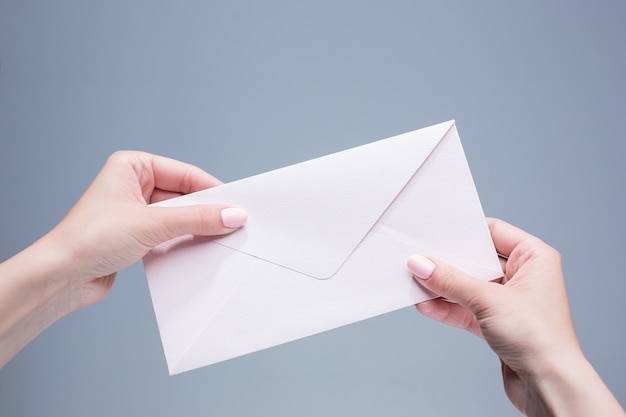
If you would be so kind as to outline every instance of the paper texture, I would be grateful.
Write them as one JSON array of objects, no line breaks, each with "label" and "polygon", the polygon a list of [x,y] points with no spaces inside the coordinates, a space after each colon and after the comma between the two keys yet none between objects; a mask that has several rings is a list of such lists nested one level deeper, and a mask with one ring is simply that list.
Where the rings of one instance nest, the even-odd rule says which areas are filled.
[{"label": "paper texture", "polygon": [[249,218],[244,228],[230,235],[217,238],[185,236],[157,246],[143,260],[169,370],[172,375],[325,331],[411,305],[431,297],[412,278],[406,267],[406,259],[413,254],[433,255],[481,279],[488,280],[500,277],[502,273],[454,122],[450,121],[394,137],[159,203],[162,207],[210,202],[225,202],[248,210]]}]

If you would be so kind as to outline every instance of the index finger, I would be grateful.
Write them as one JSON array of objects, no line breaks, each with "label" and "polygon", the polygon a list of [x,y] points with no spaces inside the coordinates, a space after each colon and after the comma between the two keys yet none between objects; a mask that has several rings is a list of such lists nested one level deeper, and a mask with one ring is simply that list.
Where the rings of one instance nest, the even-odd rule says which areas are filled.
[{"label": "index finger", "polygon": [[534,236],[502,220],[493,218],[487,218],[487,221],[493,242],[498,253],[507,257],[510,255],[514,248],[524,241],[530,238],[534,238]]},{"label": "index finger", "polygon": [[185,194],[210,188],[222,184],[222,182],[205,171],[193,165],[162,156],[155,155],[151,155],[151,161],[156,189],[177,193]]}]

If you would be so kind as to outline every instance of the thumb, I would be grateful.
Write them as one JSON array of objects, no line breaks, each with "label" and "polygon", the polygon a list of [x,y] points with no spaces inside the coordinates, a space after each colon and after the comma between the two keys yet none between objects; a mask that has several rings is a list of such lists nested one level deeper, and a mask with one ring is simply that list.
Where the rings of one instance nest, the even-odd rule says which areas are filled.
[{"label": "thumb", "polygon": [[424,287],[440,296],[457,303],[467,308],[474,313],[486,302],[486,296],[493,287],[488,282],[482,281],[467,274],[450,265],[438,260],[430,259],[420,255],[412,255],[407,262],[407,266],[418,282]]},{"label": "thumb", "polygon": [[232,207],[225,204],[207,204],[205,205],[197,205],[173,207],[148,207],[151,211],[149,230],[146,231],[155,245],[182,235],[196,235],[209,236],[229,234],[245,224],[247,220],[247,213],[244,209]]}]

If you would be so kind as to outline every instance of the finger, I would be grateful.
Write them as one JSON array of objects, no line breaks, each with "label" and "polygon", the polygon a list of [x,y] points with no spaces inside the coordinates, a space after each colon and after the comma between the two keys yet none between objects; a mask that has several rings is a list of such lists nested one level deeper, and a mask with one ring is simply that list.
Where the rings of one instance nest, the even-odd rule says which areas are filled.
[{"label": "finger", "polygon": [[511,254],[514,248],[524,241],[530,238],[535,238],[532,235],[508,223],[498,219],[492,218],[488,218],[487,220],[492,239],[498,253],[507,257]]},{"label": "finger", "polygon": [[151,155],[151,162],[155,183],[155,187],[165,191],[177,192],[185,194],[213,187],[222,184],[221,181],[196,166],[165,157],[155,155]]},{"label": "finger", "polygon": [[500,285],[479,280],[439,260],[434,260],[418,255],[414,255],[409,258],[407,264],[408,268],[414,275],[419,283],[427,289],[447,299],[454,301],[467,308],[474,314],[482,307],[496,286]]},{"label": "finger", "polygon": [[151,194],[149,203],[154,203],[162,201],[181,196],[184,195],[181,193],[161,190],[159,189],[155,189]]},{"label": "finger", "polygon": [[212,204],[210,205],[200,205],[173,207],[147,207],[151,214],[144,230],[150,245],[155,245],[182,235],[194,235],[211,236],[227,234],[236,230],[245,224],[247,220],[247,212],[243,209],[231,207],[224,204]]},{"label": "finger", "polygon": [[484,338],[480,328],[473,313],[466,308],[458,304],[454,303],[439,298],[425,301],[416,305],[417,310],[424,315],[430,318],[451,326],[464,329],[479,337]]}]

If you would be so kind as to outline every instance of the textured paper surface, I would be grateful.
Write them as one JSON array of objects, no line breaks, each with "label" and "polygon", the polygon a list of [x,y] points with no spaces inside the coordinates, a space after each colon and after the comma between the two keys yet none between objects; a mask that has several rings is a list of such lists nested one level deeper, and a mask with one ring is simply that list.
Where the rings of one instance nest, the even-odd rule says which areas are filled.
[{"label": "textured paper surface", "polygon": [[406,259],[416,252],[436,256],[481,279],[494,279],[502,274],[455,125],[451,121],[248,178],[160,203],[169,206],[224,201],[247,210],[250,218],[243,229],[225,237],[213,238],[186,236],[162,244],[145,257],[144,264],[169,370],[172,375],[263,349],[405,307],[430,298],[414,281],[406,268]]}]

